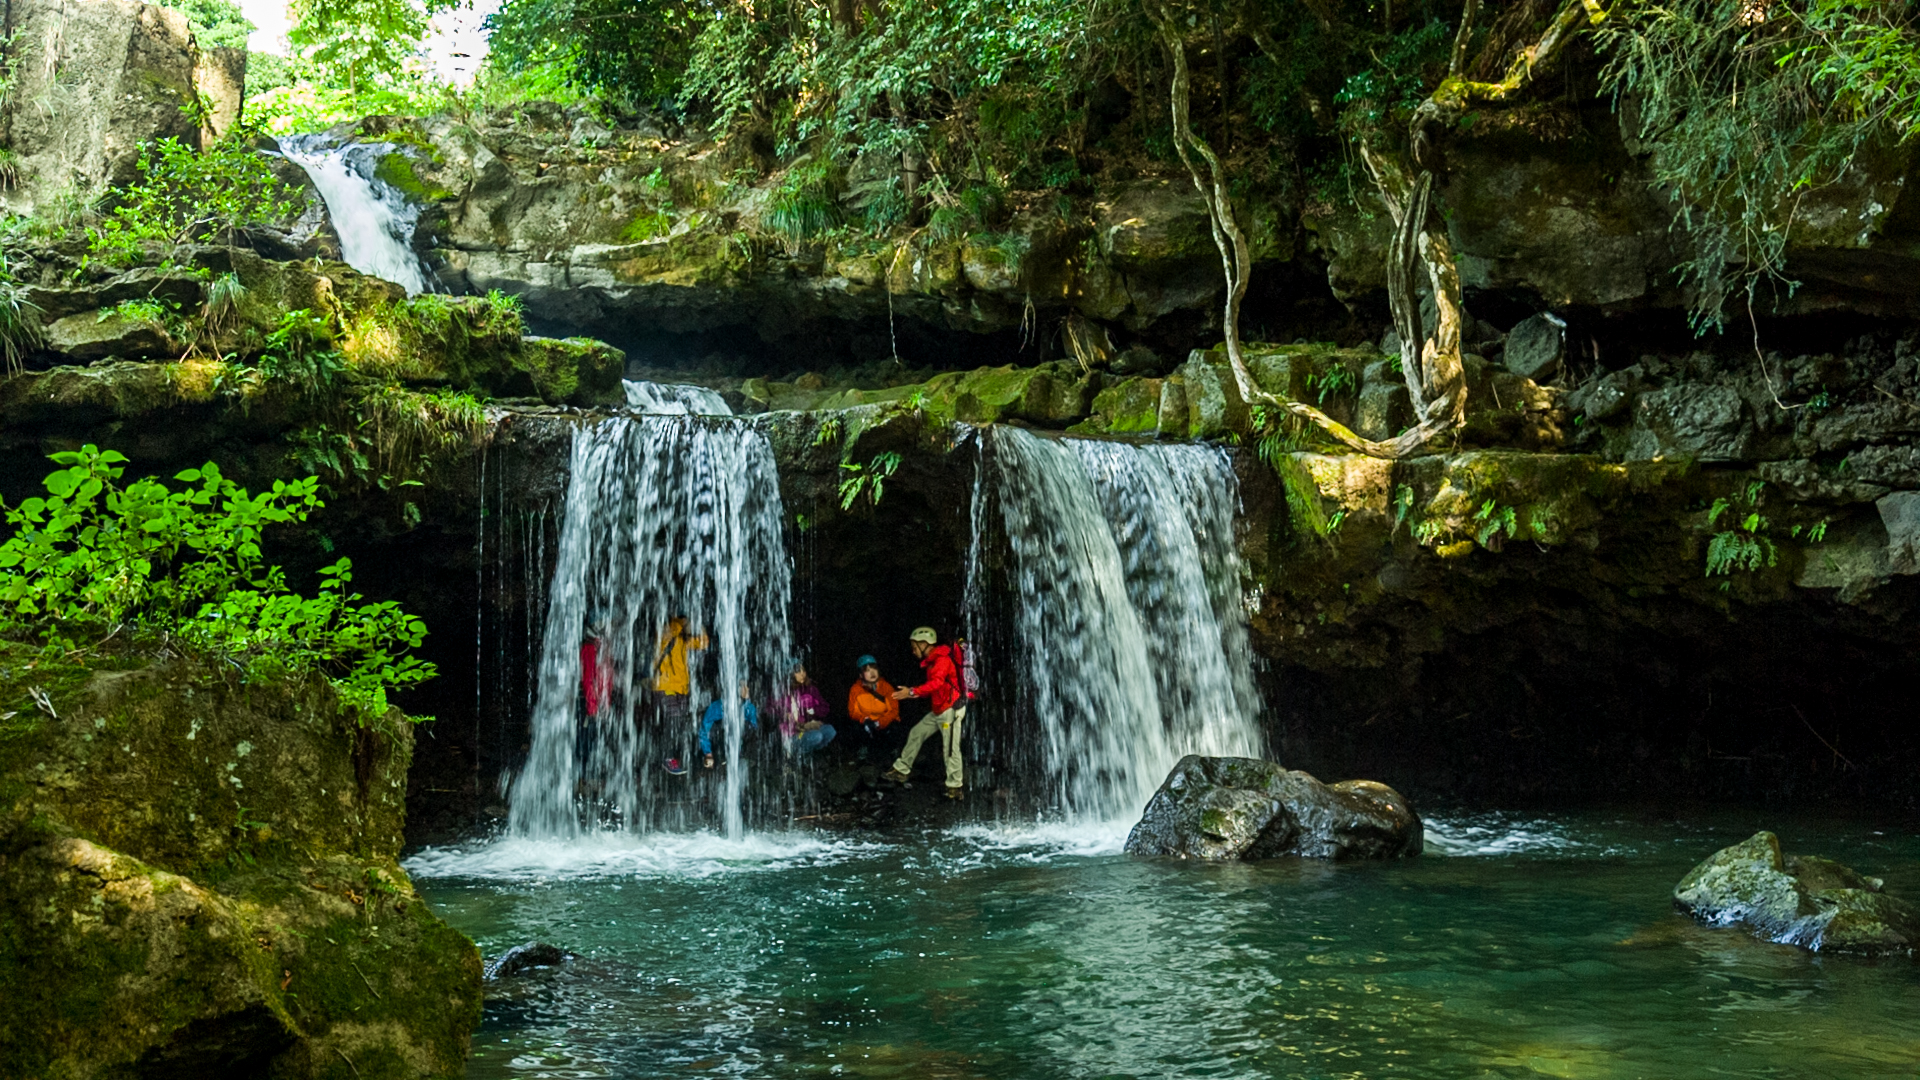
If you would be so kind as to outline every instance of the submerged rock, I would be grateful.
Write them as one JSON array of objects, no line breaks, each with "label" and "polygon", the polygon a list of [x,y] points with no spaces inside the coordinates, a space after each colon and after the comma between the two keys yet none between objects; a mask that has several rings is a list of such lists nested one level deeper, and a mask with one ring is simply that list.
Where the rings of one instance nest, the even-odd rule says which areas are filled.
[{"label": "submerged rock", "polygon": [[554,945],[535,941],[513,947],[491,962],[486,968],[485,977],[489,980],[508,978],[539,969],[556,967],[573,958],[573,954]]},{"label": "submerged rock", "polygon": [[1387,785],[1362,780],[1326,785],[1306,773],[1254,758],[1187,756],[1179,762],[1148,805],[1124,846],[1127,854],[1219,860],[1247,860],[1288,856],[1334,859],[1390,858],[1420,854],[1423,844],[1423,824],[1404,798]]},{"label": "submerged rock", "polygon": [[1762,830],[1747,840],[1720,850],[1690,871],[1673,890],[1677,909],[1710,926],[1746,925],[1758,938],[1813,950],[1911,954],[1920,937],[1920,911],[1882,892],[1884,881],[1862,875],[1843,865],[1817,856],[1783,857],[1776,834]]}]

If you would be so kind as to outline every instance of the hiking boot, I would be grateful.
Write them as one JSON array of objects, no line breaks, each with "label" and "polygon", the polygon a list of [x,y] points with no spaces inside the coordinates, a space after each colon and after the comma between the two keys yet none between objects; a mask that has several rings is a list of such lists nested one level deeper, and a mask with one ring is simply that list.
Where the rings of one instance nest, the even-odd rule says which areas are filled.
[{"label": "hiking boot", "polygon": [[886,773],[882,774],[881,779],[897,784],[906,784],[910,777],[906,774],[899,772],[897,768],[890,768]]},{"label": "hiking boot", "polygon": [[947,800],[960,801],[964,800],[964,788],[960,787],[949,787],[945,789],[944,796]]}]

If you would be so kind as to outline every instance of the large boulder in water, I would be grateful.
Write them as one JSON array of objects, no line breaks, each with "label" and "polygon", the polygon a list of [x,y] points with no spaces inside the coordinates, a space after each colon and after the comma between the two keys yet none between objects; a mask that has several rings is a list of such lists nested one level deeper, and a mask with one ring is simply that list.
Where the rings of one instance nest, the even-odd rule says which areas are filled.
[{"label": "large boulder in water", "polygon": [[1389,786],[1369,781],[1348,781],[1327,786],[1307,773],[1253,758],[1188,756],[1178,763],[1152,799],[1125,844],[1127,854],[1219,860],[1246,860],[1287,856],[1335,859],[1393,858],[1420,854],[1423,844],[1423,825],[1406,800]]},{"label": "large boulder in water", "polygon": [[1743,925],[1766,940],[1813,950],[1911,954],[1920,939],[1920,910],[1884,893],[1881,879],[1867,877],[1831,860],[1813,856],[1784,857],[1776,835],[1763,830],[1747,840],[1718,851],[1690,871],[1673,890],[1675,907],[1710,926]]}]

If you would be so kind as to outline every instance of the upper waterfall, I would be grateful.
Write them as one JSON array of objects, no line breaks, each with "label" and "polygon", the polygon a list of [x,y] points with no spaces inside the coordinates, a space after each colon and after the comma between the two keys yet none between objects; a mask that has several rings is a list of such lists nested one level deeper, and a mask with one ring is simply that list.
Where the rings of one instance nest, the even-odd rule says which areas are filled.
[{"label": "upper waterfall", "polygon": [[1135,816],[1182,754],[1261,756],[1263,741],[1233,531],[1237,481],[1222,450],[1199,446],[1139,446],[1120,442],[1043,438],[1015,428],[995,428],[984,439],[975,533],[998,525],[1006,545],[1003,565],[975,547],[969,594],[976,599],[997,592],[1005,598],[1020,707],[1040,729],[1040,760],[1055,806],[1076,817],[1105,820]]},{"label": "upper waterfall", "polygon": [[356,270],[402,285],[410,296],[428,291],[427,274],[411,245],[419,211],[402,194],[375,176],[375,167],[381,156],[397,150],[388,143],[341,143],[326,135],[295,135],[279,139],[282,155],[300,165],[321,195],[340,240],[343,259]]}]

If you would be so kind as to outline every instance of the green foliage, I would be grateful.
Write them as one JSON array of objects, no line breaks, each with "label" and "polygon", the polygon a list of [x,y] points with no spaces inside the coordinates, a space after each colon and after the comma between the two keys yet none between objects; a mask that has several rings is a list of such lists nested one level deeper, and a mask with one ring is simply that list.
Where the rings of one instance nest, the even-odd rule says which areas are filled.
[{"label": "green foliage", "polygon": [[[256,362],[258,371],[265,380],[290,385],[307,398],[318,398],[331,388],[346,369],[345,359],[334,345],[331,324],[305,308],[284,313],[275,329],[267,335],[264,348]],[[305,465],[311,472],[316,467]]]},{"label": "green foliage", "polygon": [[828,416],[822,420],[816,432],[811,445],[817,447],[840,441],[843,434],[843,418],[837,414]]},{"label": "green foliage", "polygon": [[1394,528],[1396,532],[1404,525],[1412,509],[1415,499],[1414,489],[1409,485],[1401,484],[1396,486],[1393,493],[1392,502],[1394,517]]},{"label": "green foliage", "polygon": [[[1730,576],[1736,570],[1752,573],[1778,564],[1778,548],[1766,534],[1770,527],[1769,519],[1759,511],[1764,489],[1764,481],[1753,481],[1732,499],[1718,497],[1707,512],[1707,526],[1712,528],[1731,511],[1730,528],[1715,533],[1709,543],[1706,556],[1705,576]],[[1724,591],[1730,583],[1722,583]]]},{"label": "green foliage", "polygon": [[865,465],[843,461],[839,467],[846,473],[839,485],[842,511],[848,510],[865,492],[871,505],[877,506],[882,499],[885,480],[893,475],[901,463],[901,456],[897,452],[886,451],[877,454]]},{"label": "green foliage", "polygon": [[104,221],[89,230],[90,250],[110,263],[130,265],[140,260],[149,245],[157,246],[168,260],[184,245],[222,240],[231,243],[236,229],[279,221],[298,211],[300,194],[277,179],[262,155],[251,148],[252,131],[240,129],[204,152],[198,153],[171,137],[143,146],[138,166],[140,177],[114,193],[118,203]]},{"label": "green foliage", "polygon": [[1358,378],[1352,370],[1343,364],[1332,363],[1323,371],[1310,371],[1306,378],[1306,386],[1309,391],[1317,389],[1317,402],[1323,407],[1329,397],[1350,394],[1358,389]]},{"label": "green foliage", "polygon": [[230,0],[163,0],[160,6],[177,10],[187,16],[195,40],[202,48],[221,47],[246,50],[248,37],[256,27],[245,18],[240,6]]},{"label": "green foliage", "polygon": [[208,331],[216,334],[232,328],[238,323],[240,305],[248,292],[236,273],[229,272],[215,277],[207,286],[206,297],[201,313],[203,324]]},{"label": "green foliage", "polygon": [[713,19],[714,7],[675,0],[509,0],[487,19],[492,63],[509,74],[535,76],[603,94],[624,105],[655,105],[672,102],[677,96],[697,38]]},{"label": "green foliage", "polygon": [[44,344],[45,338],[42,309],[27,298],[27,287],[13,279],[4,255],[0,255],[0,374],[12,375],[20,372],[25,355],[38,349]]},{"label": "green foliage", "polygon": [[1503,537],[1510,538],[1518,535],[1517,509],[1512,506],[1501,506],[1494,500],[1488,498],[1474,515],[1474,520],[1480,523],[1475,534],[1475,540],[1481,547],[1496,550],[1502,545]]},{"label": "green foliage", "polygon": [[48,495],[5,509],[13,534],[0,547],[0,634],[39,639],[56,651],[95,647],[109,638],[181,644],[232,659],[253,679],[323,674],[365,724],[380,722],[387,712],[387,691],[433,677],[434,666],[407,654],[425,638],[425,625],[391,603],[360,604],[361,595],[349,592],[351,563],[344,559],[322,570],[319,593],[310,599],[291,592],[281,568],[265,563],[261,543],[268,526],[299,523],[321,505],[315,478],[275,483],[271,491],[254,496],[225,478],[213,463],[177,474],[178,490],[152,478],[120,483],[127,457],[91,445],[50,456],[61,467],[43,482]]},{"label": "green foliage", "polygon": [[344,73],[350,93],[357,93],[361,83],[400,76],[406,63],[416,55],[428,27],[427,20],[431,11],[451,6],[449,0],[434,0],[425,6],[413,0],[293,0],[288,13],[294,18],[288,33],[288,42],[305,59],[321,67]]},{"label": "green foliage", "polygon": [[1727,300],[1742,294],[1749,305],[1767,280],[1790,294],[1794,286],[1783,264],[1797,209],[1809,194],[1838,181],[1856,159],[1882,154],[1911,137],[1920,121],[1920,43],[1911,6],[1848,0],[1809,0],[1804,4],[1754,4],[1743,0],[1623,0],[1596,33],[1607,60],[1602,83],[1621,103],[1632,102],[1634,135],[1650,146],[1653,179],[1675,198],[1675,225],[1693,240],[1692,254],[1678,269],[1691,292],[1694,323],[1702,331],[1723,323]]},{"label": "green foliage", "polygon": [[845,221],[836,197],[834,171],[827,160],[816,159],[794,165],[774,192],[763,220],[766,227],[781,237],[790,247],[833,230]]},{"label": "green foliage", "polygon": [[1375,62],[1349,75],[1333,99],[1340,108],[1338,124],[1343,132],[1356,137],[1402,126],[1444,72],[1449,47],[1454,33],[1451,26],[1437,18],[1414,22],[1407,30],[1386,39],[1374,54]]}]

